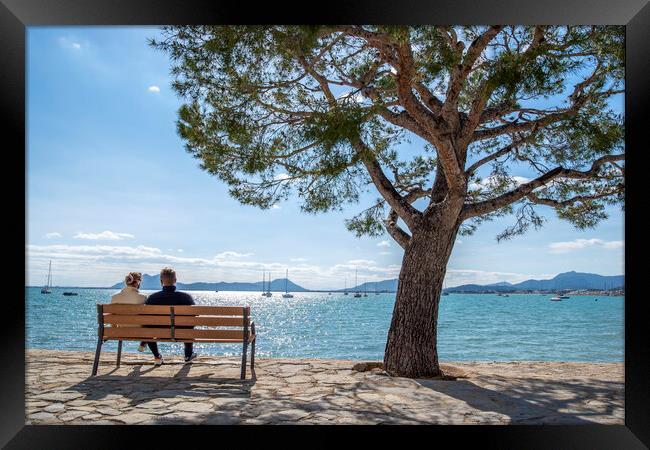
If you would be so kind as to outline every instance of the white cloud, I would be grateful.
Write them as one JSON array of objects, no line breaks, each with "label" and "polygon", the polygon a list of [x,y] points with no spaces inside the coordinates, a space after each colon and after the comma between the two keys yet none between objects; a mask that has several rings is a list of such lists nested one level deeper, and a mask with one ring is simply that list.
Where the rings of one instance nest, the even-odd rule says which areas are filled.
[{"label": "white cloud", "polygon": [[383,240],[376,245],[379,247],[390,247],[390,242],[387,240]]},{"label": "white cloud", "polygon": [[57,232],[48,232],[50,233],[46,233],[45,237],[49,239],[56,238],[61,238],[62,236],[63,235]]},{"label": "white cloud", "polygon": [[572,241],[556,242],[549,244],[550,252],[553,253],[567,253],[572,251],[584,249],[590,247],[598,247],[606,249],[618,249],[624,247],[624,241],[620,240],[614,241],[605,241],[601,239],[594,238],[590,239],[576,239]]},{"label": "white cloud", "polygon": [[233,251],[226,251],[216,254],[215,258],[219,259],[230,258],[241,258],[248,257],[254,255],[251,253],[240,253]]},{"label": "white cloud", "polygon": [[[468,187],[472,190],[485,189],[489,189],[494,187],[499,184],[498,178],[493,176],[489,176],[484,178],[479,182],[474,181],[470,183]],[[532,181],[528,178],[520,176],[510,176],[510,184],[516,186]]]},{"label": "white cloud", "polygon": [[58,41],[59,41],[59,44],[63,47],[70,48],[76,50],[80,50],[82,49],[82,45],[81,43],[67,37],[60,37]]},{"label": "white cloud", "polygon": [[182,249],[177,249],[177,252],[182,253],[185,251]]},{"label": "white cloud", "polygon": [[[197,257],[181,255],[175,252],[165,252],[156,247],[116,245],[28,245],[26,251],[28,259],[29,281],[31,285],[38,285],[47,274],[49,259],[53,260],[55,283],[65,285],[108,286],[120,281],[128,271],[135,270],[150,274],[157,274],[163,266],[173,266],[179,275],[179,280],[183,282],[208,281],[260,281],[262,270],[271,271],[273,277],[283,275],[289,268],[291,280],[307,288],[316,289],[335,289],[342,288],[346,279],[349,288],[354,282],[356,269],[358,272],[358,280],[371,282],[397,278],[401,268],[399,264],[381,265],[372,260],[358,259],[326,266],[305,263],[303,258],[294,258],[287,264],[252,260],[252,254],[233,251],[224,251],[211,257]],[[528,274],[462,269],[448,269],[446,275],[447,287],[473,283],[488,284],[503,281],[514,283],[533,278],[539,279],[550,278],[556,274]]]},{"label": "white cloud", "polygon": [[356,90],[352,90],[350,91],[344,92],[337,97],[340,100],[349,99],[357,103],[363,103],[365,100],[364,96],[359,92]]},{"label": "white cloud", "polygon": [[393,253],[388,251],[387,251],[383,251],[378,253],[381,255],[390,255]]},{"label": "white cloud", "polygon": [[299,257],[297,258],[291,258],[290,261],[293,262],[304,262],[308,260],[305,258]]},{"label": "white cloud", "polygon": [[299,284],[309,288],[342,288],[346,277],[349,285],[357,268],[359,280],[377,281],[396,277],[400,269],[399,265],[380,266],[369,260],[353,260],[343,264],[336,264],[329,266],[318,266],[296,261],[286,264],[275,262],[254,261],[248,258],[253,253],[241,253],[234,251],[224,251],[211,257],[195,257],[180,255],[174,251],[164,252],[159,248],[143,246],[109,245],[28,245],[26,251],[28,259],[29,281],[32,285],[40,283],[42,277],[46,276],[49,259],[55,260],[56,283],[71,285],[92,286],[107,286],[118,282],[127,271],[136,270],[150,274],[158,273],[161,267],[170,266],[175,268],[182,282],[207,281],[260,281],[262,270],[283,275],[288,268],[291,272],[291,279]]},{"label": "white cloud", "polygon": [[155,93],[160,93],[160,88],[158,86],[154,85],[150,86],[149,86],[147,90],[150,92]]},{"label": "white cloud", "polygon": [[376,265],[375,261],[371,260],[361,259],[356,259],[354,260],[350,260],[349,259],[348,264],[353,265],[363,266],[367,266]]},{"label": "white cloud", "polygon": [[275,204],[270,208],[275,209],[280,209],[281,207],[279,205]]},{"label": "white cloud", "polygon": [[298,180],[287,173],[282,172],[274,175],[273,179],[277,181],[282,181],[286,184],[294,184],[298,182]]},{"label": "white cloud", "polygon": [[118,233],[110,231],[104,231],[100,233],[88,233],[80,232],[75,235],[73,239],[96,240],[121,240],[129,238],[134,238],[135,236],[131,234],[127,233]]}]

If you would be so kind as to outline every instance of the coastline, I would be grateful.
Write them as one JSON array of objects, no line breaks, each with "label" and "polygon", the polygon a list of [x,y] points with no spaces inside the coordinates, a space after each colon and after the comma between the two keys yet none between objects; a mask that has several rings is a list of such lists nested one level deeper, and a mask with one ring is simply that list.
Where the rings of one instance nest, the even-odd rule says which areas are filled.
[{"label": "coastline", "polygon": [[240,358],[200,356],[194,364],[184,364],[179,355],[170,355],[163,366],[154,368],[148,354],[124,353],[121,368],[115,368],[115,352],[102,352],[98,377],[90,377],[93,352],[26,349],[26,424],[235,424],[315,423],[330,424],[572,424],[593,423],[624,424],[624,363],[596,363],[517,361],[446,362],[441,364],[444,373],[459,376],[454,380],[415,380],[386,376],[379,368],[361,373],[351,369],[358,361],[347,360],[268,358],[257,359],[254,379],[248,367],[246,380],[238,380]]}]

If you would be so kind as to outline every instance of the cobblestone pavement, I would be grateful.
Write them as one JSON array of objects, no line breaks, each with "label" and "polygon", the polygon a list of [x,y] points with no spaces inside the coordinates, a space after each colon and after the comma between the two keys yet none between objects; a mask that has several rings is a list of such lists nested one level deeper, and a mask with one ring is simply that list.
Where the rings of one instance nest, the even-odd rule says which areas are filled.
[{"label": "cobblestone pavement", "polygon": [[154,367],[148,354],[124,353],[121,368],[115,369],[115,353],[103,353],[97,377],[90,377],[93,355],[89,352],[26,350],[26,424],[387,424],[537,424],[624,423],[624,383],[622,363],[507,362],[451,363],[442,367],[449,372],[466,375],[455,380],[417,380],[389,377],[379,369],[363,372],[351,370],[356,361],[308,359],[257,359],[254,377],[248,367],[246,380],[239,380],[240,358],[201,356],[191,364],[184,364],[180,356],[168,356],[161,367]]}]

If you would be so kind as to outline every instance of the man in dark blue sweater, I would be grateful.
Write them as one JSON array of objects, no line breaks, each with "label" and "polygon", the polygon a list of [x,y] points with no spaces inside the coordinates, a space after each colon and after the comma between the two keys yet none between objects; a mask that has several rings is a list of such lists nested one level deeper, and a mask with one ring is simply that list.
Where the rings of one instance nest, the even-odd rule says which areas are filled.
[{"label": "man in dark blue sweater", "polygon": [[[153,305],[194,305],[193,299],[189,294],[176,290],[176,272],[171,268],[166,267],[161,270],[160,278],[162,290],[154,293],[149,296],[144,304]],[[149,343],[149,347],[155,355],[155,365],[161,365],[163,361],[162,355],[158,351],[157,342]],[[188,362],[196,358],[197,354],[193,352],[193,343],[185,343],[185,361]],[[178,327],[176,328],[194,328],[193,327]]]}]

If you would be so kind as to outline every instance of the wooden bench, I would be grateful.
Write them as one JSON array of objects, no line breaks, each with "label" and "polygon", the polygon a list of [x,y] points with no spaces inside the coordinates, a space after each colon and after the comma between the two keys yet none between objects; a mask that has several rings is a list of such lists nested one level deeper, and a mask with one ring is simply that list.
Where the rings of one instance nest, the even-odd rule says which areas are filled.
[{"label": "wooden bench", "polygon": [[[241,379],[245,379],[246,371],[247,348],[251,344],[251,373],[254,369],[255,345],[255,323],[250,321],[250,307],[210,306],[177,306],[111,304],[97,304],[98,332],[98,342],[92,372],[93,377],[97,372],[101,348],[104,343],[110,340],[118,340],[117,367],[120,365],[122,341],[217,343],[241,343],[242,347]],[[200,326],[200,329],[193,329],[192,326]],[[132,327],[137,324],[141,327]]]}]

